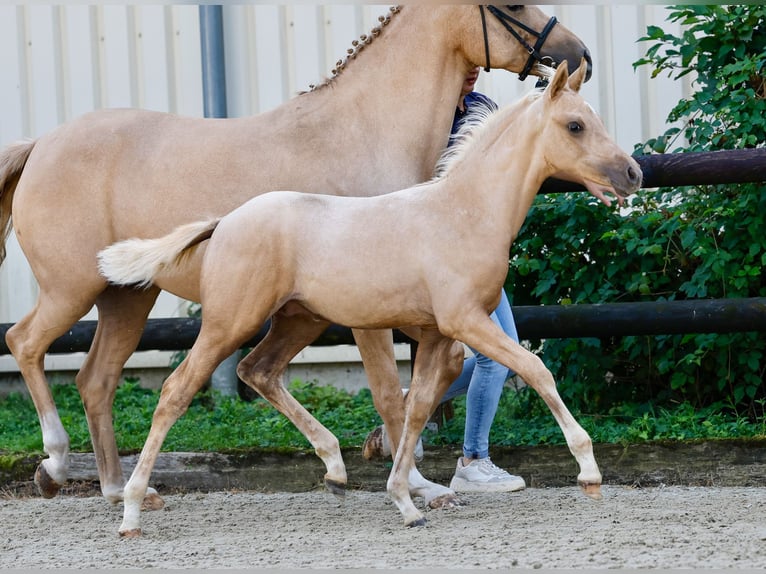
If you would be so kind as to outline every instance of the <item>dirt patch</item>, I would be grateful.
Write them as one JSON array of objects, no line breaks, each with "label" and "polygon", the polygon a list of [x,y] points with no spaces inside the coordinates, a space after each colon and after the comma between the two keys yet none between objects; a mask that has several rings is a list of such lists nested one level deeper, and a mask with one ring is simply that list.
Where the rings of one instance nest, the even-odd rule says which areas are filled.
[{"label": "dirt patch", "polygon": [[350,491],[343,502],[324,491],[293,493],[218,492],[167,495],[165,510],[143,514],[144,537],[125,541],[117,536],[123,507],[109,505],[103,498],[66,495],[50,500],[12,497],[0,500],[0,568],[241,568],[264,567],[295,568],[645,568],[766,568],[766,491],[762,488],[724,487],[643,487],[605,486],[603,501],[593,501],[583,496],[576,487],[532,488],[515,494],[464,495],[467,507],[427,512],[427,527],[406,529],[397,510],[384,492]]}]

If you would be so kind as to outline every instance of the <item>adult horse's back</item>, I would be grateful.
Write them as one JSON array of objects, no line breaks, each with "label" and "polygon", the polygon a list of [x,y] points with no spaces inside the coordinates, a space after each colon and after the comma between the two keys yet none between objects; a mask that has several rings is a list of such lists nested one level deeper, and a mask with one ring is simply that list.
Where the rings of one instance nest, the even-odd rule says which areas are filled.
[{"label": "adult horse's back", "polygon": [[[54,496],[66,479],[69,440],[59,418],[42,367],[47,347],[96,304],[100,318],[92,346],[76,380],[85,408],[104,495],[112,502],[121,501],[124,483],[112,424],[112,401],[125,362],[135,349],[159,288],[141,290],[109,287],[97,271],[96,254],[107,245],[131,237],[157,237],[188,221],[223,215],[253,196],[274,189],[294,189],[327,194],[383,194],[428,179],[447,140],[459,90],[467,71],[477,64],[526,73],[534,57],[576,63],[588,51],[578,38],[533,7],[511,6],[489,12],[476,6],[409,6],[382,25],[333,79],[265,114],[241,119],[210,120],[137,110],[97,111],[64,125],[37,140],[8,148],[0,158],[0,229],[5,239],[10,229],[11,203],[13,228],[41,289],[35,308],[7,332],[6,339],[28,387],[40,417],[44,447],[49,456],[38,469],[36,480],[44,496]],[[403,421],[403,407],[389,332],[355,332],[377,407],[397,444]],[[298,314],[273,324],[263,355],[263,368],[279,368],[320,333],[312,321]],[[311,442],[327,465],[329,478],[343,484],[345,476],[337,447],[321,429]],[[176,281],[164,287],[179,296],[199,301],[199,259],[191,258]]]}]

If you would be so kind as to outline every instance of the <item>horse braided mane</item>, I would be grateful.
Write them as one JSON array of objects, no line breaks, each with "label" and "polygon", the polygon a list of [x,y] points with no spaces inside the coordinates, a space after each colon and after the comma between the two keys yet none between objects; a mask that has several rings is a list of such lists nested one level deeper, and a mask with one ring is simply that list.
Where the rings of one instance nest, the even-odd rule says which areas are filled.
[{"label": "horse braided mane", "polygon": [[331,71],[332,77],[325,79],[322,83],[317,85],[311,84],[308,90],[300,93],[311,92],[328,85],[339,76],[348,65],[350,61],[356,59],[360,52],[382,33],[382,29],[389,24],[393,16],[400,12],[401,7],[397,5],[390,7],[388,14],[379,16],[378,19],[379,24],[372,29],[369,34],[362,34],[359,39],[352,41],[352,47],[347,49],[347,54],[344,59],[339,59]]}]

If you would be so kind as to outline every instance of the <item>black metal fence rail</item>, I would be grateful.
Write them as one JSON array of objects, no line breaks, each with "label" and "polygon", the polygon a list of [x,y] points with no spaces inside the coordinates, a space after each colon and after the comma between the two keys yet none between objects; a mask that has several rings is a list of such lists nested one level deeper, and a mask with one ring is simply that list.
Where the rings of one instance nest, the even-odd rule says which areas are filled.
[{"label": "black metal fence rail", "polygon": [[[693,333],[766,332],[766,297],[753,298],[623,303],[538,306],[515,306],[513,310],[519,336],[523,339],[626,336],[631,335],[655,335]],[[190,349],[199,333],[200,320],[195,318],[170,318],[166,319],[149,319],[137,349],[173,351]],[[97,321],[80,321],[65,335],[55,341],[50,348],[49,353],[66,353],[88,351],[95,332]],[[332,324],[313,344],[323,346],[355,343],[350,329]],[[12,324],[0,324],[0,354],[9,354],[3,335]],[[254,347],[265,335],[268,328],[268,324],[254,337],[242,347]],[[394,330],[394,341],[399,342],[411,342],[407,336]]]}]

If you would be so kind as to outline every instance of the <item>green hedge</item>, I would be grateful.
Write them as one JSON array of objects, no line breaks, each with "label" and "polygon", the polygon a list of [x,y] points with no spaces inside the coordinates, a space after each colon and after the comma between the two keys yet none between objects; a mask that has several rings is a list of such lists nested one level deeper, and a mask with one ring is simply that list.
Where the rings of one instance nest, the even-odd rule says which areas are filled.
[{"label": "green hedge", "polygon": [[[506,289],[514,304],[567,304],[765,296],[766,292],[762,270],[766,260],[766,184],[693,187],[639,192],[624,214],[604,207],[591,197],[580,193],[538,197],[512,250]],[[722,335],[704,334],[646,337],[547,340],[541,343],[542,356],[557,378],[563,399],[578,409],[605,412],[617,404],[636,401],[668,406],[682,400],[699,407],[719,403],[755,417],[763,411],[766,338],[754,332]],[[678,37],[651,25],[642,41],[649,45],[645,56],[633,65],[652,67],[652,78],[665,73],[676,79],[695,72],[694,94],[675,105],[667,120],[676,125],[653,139],[636,145],[636,153],[695,151],[763,146],[766,141],[766,6],[724,6],[670,6],[668,20],[683,24],[683,33]]]}]

